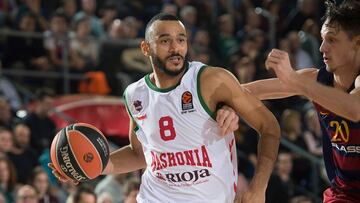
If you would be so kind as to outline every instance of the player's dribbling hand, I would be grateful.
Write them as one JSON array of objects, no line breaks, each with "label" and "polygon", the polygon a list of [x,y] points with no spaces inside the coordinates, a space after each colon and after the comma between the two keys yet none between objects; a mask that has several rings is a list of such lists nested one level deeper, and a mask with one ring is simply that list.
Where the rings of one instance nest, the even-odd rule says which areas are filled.
[{"label": "player's dribbling hand", "polygon": [[235,111],[231,108],[225,105],[222,108],[217,111],[216,120],[220,128],[220,135],[223,136],[224,136],[232,132],[237,130],[239,127],[239,118]]},{"label": "player's dribbling hand", "polygon": [[[56,169],[52,163],[48,163],[48,167],[52,169],[52,172],[55,177],[61,182],[66,182],[70,180],[66,178],[59,173]],[[78,183],[79,185],[79,182],[75,180],[73,180],[73,184],[77,185]]]}]

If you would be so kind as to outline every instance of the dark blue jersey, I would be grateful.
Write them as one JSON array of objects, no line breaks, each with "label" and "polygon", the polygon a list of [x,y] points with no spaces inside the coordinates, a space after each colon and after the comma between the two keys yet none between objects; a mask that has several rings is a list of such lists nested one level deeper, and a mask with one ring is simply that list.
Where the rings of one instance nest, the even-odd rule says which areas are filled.
[{"label": "dark blue jersey", "polygon": [[[353,122],[334,113],[314,102],[315,107],[317,111],[323,135],[323,153],[326,169],[329,179],[334,187],[345,190],[359,192],[360,190],[360,122]],[[328,72],[325,68],[320,68],[317,78],[317,81],[328,86],[333,86],[333,82],[334,78],[332,73]],[[349,92],[354,89],[354,85],[347,91]],[[332,98],[335,99],[340,100],[343,98]]]}]

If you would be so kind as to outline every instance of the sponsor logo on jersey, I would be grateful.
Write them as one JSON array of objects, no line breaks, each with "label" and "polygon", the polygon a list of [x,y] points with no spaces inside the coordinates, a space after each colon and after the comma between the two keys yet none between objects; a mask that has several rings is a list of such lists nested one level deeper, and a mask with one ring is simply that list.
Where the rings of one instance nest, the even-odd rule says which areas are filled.
[{"label": "sponsor logo on jersey", "polygon": [[182,114],[195,111],[194,108],[193,101],[193,97],[191,92],[190,91],[186,91],[184,92],[183,93],[181,98],[182,106],[182,112],[181,112]]},{"label": "sponsor logo on jersey", "polygon": [[[142,102],[138,100],[137,100],[133,102],[134,109],[135,109],[139,114],[142,109],[143,109]],[[143,120],[146,119],[147,115],[146,117],[146,113],[143,114],[134,116],[139,120]]]},{"label": "sponsor logo on jersey", "polygon": [[[177,152],[157,153],[151,150],[152,159],[151,168],[153,173],[155,177],[162,181],[164,181],[171,186],[190,186],[195,184],[199,184],[208,181],[207,177],[212,176],[208,168],[212,168],[212,164],[205,145],[203,145],[199,148]],[[185,171],[170,173],[163,173],[162,170],[170,167],[174,167],[177,166],[195,166],[196,168]],[[199,168],[200,167],[207,167],[207,168]]]},{"label": "sponsor logo on jersey", "polygon": [[212,164],[205,145],[202,145],[199,149],[197,148],[183,151],[175,152],[169,152],[157,153],[153,151],[151,151],[152,159],[151,167],[153,172],[158,170],[162,170],[169,167],[182,166],[199,166],[212,168]]},{"label": "sponsor logo on jersey", "polygon": [[142,102],[138,100],[137,100],[133,102],[133,105],[136,111],[139,112],[141,111],[143,107],[142,106]]},{"label": "sponsor logo on jersey", "polygon": [[[165,180],[169,182],[170,183],[187,183],[190,185],[198,181],[208,177],[211,175],[208,169],[199,169],[201,170],[185,171],[187,172],[177,173],[166,173],[165,176]],[[204,182],[206,181],[201,181]]]},{"label": "sponsor logo on jersey", "polygon": [[341,151],[347,154],[360,154],[360,146],[356,145],[346,145],[348,146],[338,144],[336,143],[332,143],[332,145],[337,151]]}]

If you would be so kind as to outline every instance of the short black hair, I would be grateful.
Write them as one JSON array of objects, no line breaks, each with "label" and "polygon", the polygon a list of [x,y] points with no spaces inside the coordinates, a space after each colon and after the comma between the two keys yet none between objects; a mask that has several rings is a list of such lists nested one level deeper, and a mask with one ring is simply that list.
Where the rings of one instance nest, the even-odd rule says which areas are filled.
[{"label": "short black hair", "polygon": [[322,19],[324,21],[328,20],[327,25],[325,26],[330,26],[340,30],[341,28],[346,32],[350,39],[360,34],[360,2],[357,0],[344,0],[340,5],[336,5],[335,1],[330,0],[325,0],[326,10],[325,14]]},{"label": "short black hair", "polygon": [[178,17],[171,14],[165,13],[160,13],[151,18],[149,22],[147,24],[145,30],[145,38],[148,42],[149,38],[149,29],[154,22],[158,20],[161,21],[180,21],[180,19]]}]

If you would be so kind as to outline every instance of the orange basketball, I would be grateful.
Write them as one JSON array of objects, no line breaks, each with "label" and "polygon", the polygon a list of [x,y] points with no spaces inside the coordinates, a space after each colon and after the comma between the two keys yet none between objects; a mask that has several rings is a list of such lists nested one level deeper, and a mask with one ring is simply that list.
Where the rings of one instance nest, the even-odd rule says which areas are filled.
[{"label": "orange basketball", "polygon": [[75,123],[67,126],[58,132],[54,138],[51,145],[51,161],[60,174],[67,178],[81,182],[95,178],[100,175],[108,163],[109,157],[109,148],[108,143],[104,135],[95,127],[89,124],[81,123]]}]

